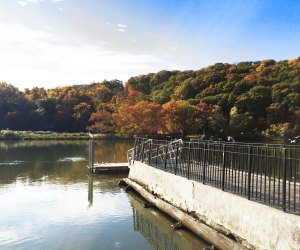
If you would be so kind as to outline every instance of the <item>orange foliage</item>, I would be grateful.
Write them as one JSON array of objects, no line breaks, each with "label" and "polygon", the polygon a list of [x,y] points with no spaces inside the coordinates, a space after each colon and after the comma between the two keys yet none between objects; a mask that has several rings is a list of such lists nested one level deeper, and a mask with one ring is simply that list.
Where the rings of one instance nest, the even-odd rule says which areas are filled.
[{"label": "orange foliage", "polygon": [[140,101],[142,101],[143,97],[143,94],[141,92],[137,91],[129,84],[125,87],[126,99],[125,101],[129,104],[134,104]]},{"label": "orange foliage", "polygon": [[162,113],[162,109],[160,104],[145,101],[141,101],[133,105],[127,103],[121,104],[118,110],[118,113],[114,115],[114,120],[117,126],[118,132],[122,134],[156,134],[161,132],[163,128],[162,124],[163,120]]},{"label": "orange foliage", "polygon": [[91,115],[90,122],[94,123],[93,125],[88,127],[88,130],[96,132],[107,133],[114,132],[114,127],[112,121],[112,114],[105,110],[99,110]]},{"label": "orange foliage", "polygon": [[[203,108],[198,106],[190,105],[187,101],[181,100],[173,100],[163,105],[163,109],[164,115],[165,125],[167,132],[171,134],[182,133],[184,134],[190,132],[195,133],[203,131],[204,123]],[[205,104],[200,104],[203,105]]]},{"label": "orange foliage", "polygon": [[253,80],[257,77],[256,73],[252,72],[252,73],[245,75],[243,79],[249,81]]}]

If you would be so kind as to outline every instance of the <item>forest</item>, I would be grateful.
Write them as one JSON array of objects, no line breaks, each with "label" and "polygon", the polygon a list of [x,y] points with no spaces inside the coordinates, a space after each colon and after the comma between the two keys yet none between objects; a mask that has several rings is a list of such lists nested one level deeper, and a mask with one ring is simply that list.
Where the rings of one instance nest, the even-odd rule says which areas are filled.
[{"label": "forest", "polygon": [[130,135],[187,135],[196,134],[217,139],[230,135],[237,139],[262,137],[275,138],[287,138],[300,135],[300,57],[295,59],[279,61],[269,60],[250,62],[241,62],[236,64],[218,63],[208,67],[193,71],[163,71],[132,77],[125,83],[118,80],[96,82],[86,85],[77,85],[48,89],[36,87],[22,91],[10,84],[0,82],[0,130],[74,132],[83,132],[90,131],[96,133]]}]

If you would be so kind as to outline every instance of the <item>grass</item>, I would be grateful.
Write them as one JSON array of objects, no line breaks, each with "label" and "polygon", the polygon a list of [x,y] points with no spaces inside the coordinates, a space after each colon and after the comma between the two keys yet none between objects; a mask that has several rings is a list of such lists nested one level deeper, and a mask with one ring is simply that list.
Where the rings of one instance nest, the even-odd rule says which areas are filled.
[{"label": "grass", "polygon": [[[89,138],[88,134],[83,132],[77,133],[60,133],[49,131],[20,131],[4,130],[0,130],[0,140],[85,140],[89,139]],[[103,139],[107,139],[130,138],[127,136],[123,136],[111,134],[93,134],[94,139],[97,140]]]},{"label": "grass", "polygon": [[[65,133],[60,133],[49,131],[22,131],[4,130],[0,130],[0,140],[88,140],[89,138],[88,134],[84,132],[76,133],[71,133],[63,132]],[[111,134],[93,134],[94,140],[109,139],[129,139],[134,137],[129,135]],[[262,136],[258,138],[250,140],[249,141],[263,142],[278,143],[282,143],[285,141],[281,138],[271,138]],[[168,140],[177,138],[181,138],[186,140],[195,137],[191,135],[189,136],[177,135],[170,136],[164,135],[152,135],[151,138],[162,139],[168,139]]]}]

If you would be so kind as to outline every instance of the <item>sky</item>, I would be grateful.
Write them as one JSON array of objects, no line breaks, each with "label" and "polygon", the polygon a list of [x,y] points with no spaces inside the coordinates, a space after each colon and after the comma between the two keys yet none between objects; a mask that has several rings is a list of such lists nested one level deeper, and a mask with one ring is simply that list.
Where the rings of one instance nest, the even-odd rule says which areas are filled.
[{"label": "sky", "polygon": [[37,86],[48,88],[78,84],[85,84],[115,79],[127,81],[130,77],[162,70],[196,70],[219,62],[228,63],[236,63],[242,61],[254,61],[268,59],[282,60],[300,57],[300,0],[0,0],[0,82],[7,82],[21,89],[30,88]]}]

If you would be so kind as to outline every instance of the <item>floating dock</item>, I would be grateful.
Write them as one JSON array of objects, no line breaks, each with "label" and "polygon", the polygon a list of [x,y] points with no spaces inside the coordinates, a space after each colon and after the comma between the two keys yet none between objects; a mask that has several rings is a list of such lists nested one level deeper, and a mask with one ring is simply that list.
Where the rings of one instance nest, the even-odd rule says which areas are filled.
[{"label": "floating dock", "polygon": [[94,163],[92,168],[90,170],[91,172],[96,173],[108,174],[111,173],[128,173],[129,171],[129,164],[127,163]]},{"label": "floating dock", "polygon": [[91,172],[94,173],[108,174],[112,173],[127,174],[129,173],[129,164],[128,162],[122,163],[110,163],[106,162],[100,163],[94,163],[94,141],[92,137],[89,141],[89,163],[88,167]]}]

